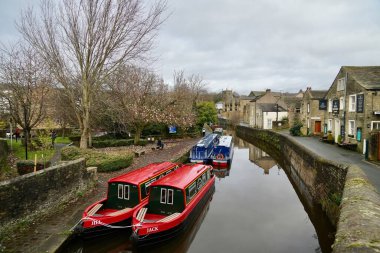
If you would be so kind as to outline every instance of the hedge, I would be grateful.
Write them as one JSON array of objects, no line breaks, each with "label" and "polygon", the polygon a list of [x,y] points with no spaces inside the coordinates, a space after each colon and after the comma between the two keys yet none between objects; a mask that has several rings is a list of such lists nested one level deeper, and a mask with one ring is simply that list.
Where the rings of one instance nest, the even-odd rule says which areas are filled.
[{"label": "hedge", "polygon": [[[33,172],[34,172],[34,161],[30,160],[21,160],[16,163],[17,170],[20,176],[21,175],[27,174]],[[50,166],[50,162],[48,161],[44,163],[38,162],[37,161],[36,167],[36,171],[41,170]]]},{"label": "hedge", "polygon": [[80,149],[76,147],[72,146],[68,146],[63,148],[61,152],[61,159],[64,161],[68,161],[77,159],[81,157],[86,158],[86,166],[93,166],[97,167],[99,172],[105,172],[119,170],[130,166],[133,160],[133,154],[126,156],[122,156],[118,154],[113,155],[102,153],[96,151],[85,149]]},{"label": "hedge", "polygon": [[[116,147],[125,146],[129,146],[134,144],[134,140],[132,139],[114,139],[107,135],[108,139],[103,136],[99,137],[94,137],[92,141],[92,146],[95,148]],[[73,142],[79,143],[80,139],[80,136],[70,136],[69,139]],[[148,141],[145,139],[140,139],[140,141],[138,145],[142,146],[146,145]]]}]

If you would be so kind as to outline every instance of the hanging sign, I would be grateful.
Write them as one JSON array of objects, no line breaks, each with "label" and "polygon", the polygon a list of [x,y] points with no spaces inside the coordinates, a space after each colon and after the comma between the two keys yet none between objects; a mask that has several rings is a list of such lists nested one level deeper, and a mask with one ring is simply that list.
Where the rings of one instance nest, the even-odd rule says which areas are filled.
[{"label": "hanging sign", "polygon": [[357,97],[357,105],[356,112],[361,113],[365,112],[364,111],[364,94],[358,94]]},{"label": "hanging sign", "polygon": [[323,99],[320,99],[319,102],[319,110],[327,110],[327,100]]},{"label": "hanging sign", "polygon": [[335,114],[339,114],[339,100],[333,100],[332,103],[332,113]]}]

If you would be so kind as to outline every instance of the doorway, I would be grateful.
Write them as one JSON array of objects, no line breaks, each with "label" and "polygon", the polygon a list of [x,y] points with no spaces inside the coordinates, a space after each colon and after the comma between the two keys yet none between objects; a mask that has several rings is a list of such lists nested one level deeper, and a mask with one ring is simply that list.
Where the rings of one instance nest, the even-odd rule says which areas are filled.
[{"label": "doorway", "polygon": [[315,121],[315,127],[314,131],[317,135],[318,134],[321,132],[321,121]]},{"label": "doorway", "polygon": [[335,140],[336,144],[338,141],[338,137],[340,134],[340,120],[336,119],[335,120],[334,135]]}]

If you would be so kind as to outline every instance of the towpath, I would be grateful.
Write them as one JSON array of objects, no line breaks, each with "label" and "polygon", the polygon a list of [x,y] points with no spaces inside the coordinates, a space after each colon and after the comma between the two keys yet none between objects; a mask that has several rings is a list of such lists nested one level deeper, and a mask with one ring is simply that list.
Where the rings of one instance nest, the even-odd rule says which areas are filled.
[{"label": "towpath", "polygon": [[302,145],[306,148],[324,158],[337,162],[341,162],[341,163],[358,165],[366,174],[369,180],[372,184],[377,190],[380,194],[380,166],[376,164],[369,162],[364,159],[364,156],[357,152],[344,149],[337,146],[321,142],[317,137],[301,137],[291,136],[288,131],[282,131],[281,134],[285,135],[290,138]]},{"label": "towpath", "polygon": [[[109,179],[114,177],[144,166],[150,163],[157,162],[174,160],[179,158],[187,152],[200,139],[186,139],[182,140],[176,140],[170,143],[165,142],[165,146],[163,150],[151,150],[156,144],[152,144],[145,147],[145,154],[139,157],[134,159],[133,164],[129,167],[122,170],[109,173],[98,173],[98,186],[90,193],[83,193],[83,196],[78,198],[76,202],[70,203],[64,207],[57,213],[53,214],[49,217],[44,217],[44,219],[34,224],[32,228],[21,232],[17,235],[13,235],[12,242],[6,246],[6,252],[54,252],[65,240],[68,236],[68,231],[80,220],[85,207],[106,196],[107,188],[107,183]],[[2,252],[1,247],[0,252]]]}]

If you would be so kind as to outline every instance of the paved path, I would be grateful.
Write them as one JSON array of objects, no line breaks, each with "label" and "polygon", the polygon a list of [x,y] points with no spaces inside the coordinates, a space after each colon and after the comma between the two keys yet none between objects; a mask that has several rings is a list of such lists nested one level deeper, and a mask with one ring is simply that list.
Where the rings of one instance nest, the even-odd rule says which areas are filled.
[{"label": "paved path", "polygon": [[366,174],[371,183],[376,187],[378,192],[380,193],[380,166],[369,162],[364,160],[364,156],[357,152],[344,149],[337,146],[321,142],[317,137],[299,137],[291,136],[288,131],[286,132],[284,131],[280,133],[284,135],[291,138],[311,151],[325,158],[333,161],[340,162],[347,164],[354,164],[359,166]]},{"label": "paved path", "polygon": [[54,146],[55,152],[53,156],[50,160],[51,167],[52,166],[53,166],[57,164],[61,159],[61,149],[69,144],[56,143],[55,145],[54,143]]}]

